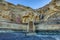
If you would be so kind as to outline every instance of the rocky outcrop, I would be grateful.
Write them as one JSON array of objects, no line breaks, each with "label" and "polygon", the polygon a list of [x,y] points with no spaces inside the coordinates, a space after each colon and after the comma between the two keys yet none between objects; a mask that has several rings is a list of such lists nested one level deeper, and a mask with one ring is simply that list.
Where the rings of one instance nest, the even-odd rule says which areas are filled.
[{"label": "rocky outcrop", "polygon": [[[34,25],[34,29],[35,29],[35,26],[37,27],[36,30],[43,30],[44,29],[44,30],[57,30],[60,29],[60,25],[59,26],[58,25],[56,26],[56,25],[53,25],[53,24],[60,24],[60,0],[53,0],[50,3],[43,7],[35,10],[31,8],[26,6],[20,5],[20,4],[14,5],[14,4],[5,1],[0,1],[0,24],[1,22],[6,22],[5,26],[6,25],[6,28],[11,28],[12,29],[14,28],[17,29],[17,30],[21,28],[22,30],[30,30],[28,26],[29,26],[29,21],[32,21],[34,23],[30,25]],[[4,23],[2,23],[3,25],[2,26],[3,26],[3,28],[5,28],[4,26]],[[35,24],[38,24],[38,25],[35,25]],[[16,25],[18,28],[16,28]],[[20,24],[22,24],[22,26]],[[26,24],[28,24],[27,26]],[[8,27],[10,25],[10,27]],[[24,28],[23,26],[25,26]],[[47,25],[50,24],[50,25]],[[16,23],[14,24],[14,23]],[[46,23],[48,23],[46,24]],[[10,24],[8,25],[8,24]],[[19,27],[21,27],[19,28]],[[46,27],[44,28],[44,27]],[[10,23],[11,23],[11,24]],[[13,23],[13,24],[12,23]],[[24,24],[25,23],[25,24]],[[41,24],[40,23],[41,23]],[[19,24],[19,25],[18,25]],[[42,24],[42,25],[41,24]],[[52,24],[52,25],[51,24]],[[15,27],[14,26],[15,26]],[[49,26],[49,27],[48,26]],[[58,26],[58,27],[57,27]],[[2,27],[1,27],[2,28]],[[28,27],[28,28],[27,27]],[[27,28],[27,29],[26,29]],[[35,30],[34,31],[35,31]]]},{"label": "rocky outcrop", "polygon": [[[53,20],[55,19],[54,18],[56,18],[57,16],[59,20],[60,18],[59,19],[60,16],[57,15],[60,15],[60,0],[52,0],[50,3],[43,7],[36,10],[42,15],[44,15],[44,21]],[[53,16],[55,17],[53,18]],[[51,20],[51,18],[52,18],[52,19]]]}]

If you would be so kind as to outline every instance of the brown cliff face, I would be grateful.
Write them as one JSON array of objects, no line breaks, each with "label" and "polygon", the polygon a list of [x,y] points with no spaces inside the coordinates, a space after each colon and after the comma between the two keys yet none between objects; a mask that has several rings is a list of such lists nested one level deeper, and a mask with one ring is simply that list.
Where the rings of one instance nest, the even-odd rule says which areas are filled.
[{"label": "brown cliff face", "polygon": [[[37,9],[37,10],[40,14],[45,15],[44,17],[44,21],[46,21],[51,17],[52,17],[51,21],[53,18],[52,16],[54,15],[55,16],[55,13],[58,18],[57,13],[59,16],[60,12],[60,0],[52,0],[50,3],[41,8]],[[55,18],[56,18],[57,17],[55,17]],[[59,19],[60,19],[60,18],[59,17]]]},{"label": "brown cliff face", "polygon": [[[42,25],[39,24],[39,25],[36,25],[36,27],[38,27],[38,28],[36,28],[37,30],[40,30],[43,29],[43,30],[57,30],[57,29],[60,29],[60,27],[59,27],[60,25],[46,25],[46,24],[45,25],[43,21],[46,21],[47,23],[50,23],[53,24],[53,23],[60,23],[60,0],[53,0],[50,3],[43,7],[35,10],[29,7],[18,4],[18,5],[14,5],[14,4],[4,1],[3,2],[2,1],[0,2],[0,21],[3,21],[3,23],[1,23],[2,25],[0,25],[1,26],[1,29],[2,27],[5,28],[5,26],[4,25],[6,25],[6,27],[7,29],[10,29],[10,28],[12,29],[17,29],[18,30],[19,29],[20,30],[21,29],[21,30],[26,30],[27,27],[28,27],[28,25],[27,26],[26,25],[19,25],[22,24],[22,21],[23,21],[23,23],[26,23],[29,22],[29,19],[31,21],[33,20],[34,22],[37,23],[36,21],[38,21],[38,23],[40,23],[40,20],[42,20],[42,22],[41,23],[43,23]],[[34,27],[33,26],[32,27],[30,27],[30,29],[32,31],[34,29],[35,32],[35,24]],[[14,25],[11,24],[12,21]],[[16,25],[16,24],[14,24],[14,23],[19,23]],[[33,24],[29,23],[30,25],[33,25]],[[28,32],[29,28],[27,29]],[[39,15],[40,15],[40,18],[39,18]],[[10,23],[7,23],[10,22]],[[42,18],[40,19],[40,18]],[[9,21],[7,22],[7,21]],[[7,26],[7,25],[9,25]],[[50,26],[48,27],[48,26]],[[34,20],[35,20],[35,21]],[[6,23],[5,22],[6,22]],[[32,22],[33,23],[33,22]],[[12,27],[12,28],[11,28]],[[33,27],[33,28],[32,27]],[[31,28],[32,28],[32,29]]]},{"label": "brown cliff face", "polygon": [[1,10],[0,14],[0,18],[1,16],[4,21],[5,19],[9,21],[16,22],[14,23],[18,23],[22,22],[22,16],[27,13],[29,13],[29,11],[33,12],[34,13],[35,12],[32,8],[22,5],[19,4],[15,5],[9,2],[4,1],[2,2],[1,0],[0,5],[0,12]]},{"label": "brown cliff face", "polygon": [[[33,13],[39,13],[40,15],[43,15],[43,20],[46,21],[51,17],[53,18],[51,20],[54,18],[52,16],[54,15],[55,16],[55,13],[57,17],[57,14],[59,15],[60,14],[60,0],[52,0],[51,2],[43,7],[35,10],[29,7],[23,5],[20,5],[20,4],[14,5],[14,4],[5,1],[4,2],[0,2],[0,10],[1,10],[7,13],[8,14],[12,12],[15,13],[14,15],[16,16],[16,15],[22,14],[22,12],[26,12],[26,11],[32,11]],[[5,15],[5,14],[2,14]],[[7,12],[8,12],[8,13]],[[16,13],[17,13],[17,14]],[[57,13],[57,14],[56,14]],[[41,16],[40,17],[41,17]],[[56,17],[55,17],[56,18]],[[58,18],[59,18],[59,17]]]},{"label": "brown cliff face", "polygon": [[[33,9],[27,6],[21,5],[19,4],[15,5],[11,3],[4,0],[0,0],[0,6],[1,10],[15,10],[15,9],[18,10],[26,11],[29,10],[33,10]],[[6,8],[7,8],[8,9],[6,9]]]}]

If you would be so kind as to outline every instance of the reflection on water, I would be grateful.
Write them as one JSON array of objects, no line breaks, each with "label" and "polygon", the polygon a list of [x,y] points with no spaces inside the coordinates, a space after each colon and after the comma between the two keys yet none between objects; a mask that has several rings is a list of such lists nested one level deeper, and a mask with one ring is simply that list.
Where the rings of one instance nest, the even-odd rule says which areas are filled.
[{"label": "reflection on water", "polygon": [[5,32],[1,32],[0,30],[0,40],[60,40],[60,35],[43,35],[39,34],[33,35],[30,36],[29,34],[29,36],[24,34],[25,33],[19,32],[14,32],[12,31],[11,33],[11,29],[10,31]]}]

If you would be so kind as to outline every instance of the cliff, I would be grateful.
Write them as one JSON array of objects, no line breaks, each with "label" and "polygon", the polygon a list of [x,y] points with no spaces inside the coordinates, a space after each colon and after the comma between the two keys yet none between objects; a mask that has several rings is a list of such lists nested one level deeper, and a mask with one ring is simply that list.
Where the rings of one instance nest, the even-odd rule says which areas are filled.
[{"label": "cliff", "polygon": [[50,3],[41,8],[37,9],[37,10],[40,14],[44,16],[44,21],[51,20],[53,20],[57,18],[58,19],[60,19],[59,16],[60,18],[60,0],[52,0]]},{"label": "cliff", "polygon": [[[60,25],[58,25],[58,24],[60,24],[60,0],[53,0],[51,2],[43,7],[35,10],[31,8],[26,6],[28,6],[20,5],[20,4],[15,5],[9,2],[6,2],[6,1],[0,1],[0,22],[2,25],[0,25],[1,30],[2,28],[6,28],[6,29],[16,29],[17,31],[19,28],[20,30],[27,30],[27,31],[30,31],[30,30],[35,31],[35,30],[59,30],[60,29]],[[29,23],[31,21],[32,23]],[[28,26],[31,25],[31,26]],[[15,28],[18,27],[18,28]],[[57,24],[55,25],[55,24]],[[4,27],[4,26],[6,26]],[[48,27],[48,26],[50,26]],[[56,25],[57,25],[57,26]],[[37,28],[36,28],[37,27]]]}]

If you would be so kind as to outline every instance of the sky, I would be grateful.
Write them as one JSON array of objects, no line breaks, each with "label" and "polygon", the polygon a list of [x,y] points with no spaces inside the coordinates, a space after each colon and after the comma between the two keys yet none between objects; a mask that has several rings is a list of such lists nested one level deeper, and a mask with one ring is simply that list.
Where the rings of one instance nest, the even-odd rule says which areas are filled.
[{"label": "sky", "polygon": [[20,5],[28,6],[34,9],[37,9],[42,7],[49,3],[51,0],[5,0],[16,5],[17,4],[22,4]]}]

